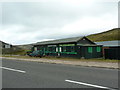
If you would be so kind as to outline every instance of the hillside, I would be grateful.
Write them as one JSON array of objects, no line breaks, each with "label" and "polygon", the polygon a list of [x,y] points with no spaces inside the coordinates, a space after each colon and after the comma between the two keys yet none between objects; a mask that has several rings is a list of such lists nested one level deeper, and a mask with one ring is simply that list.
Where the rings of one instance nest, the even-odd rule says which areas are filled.
[{"label": "hillside", "polygon": [[17,47],[21,48],[25,50],[31,50],[33,44],[27,44],[25,45],[14,45]]},{"label": "hillside", "polygon": [[114,28],[114,29],[106,31],[101,33],[89,35],[86,37],[95,42],[106,41],[119,40],[120,40],[120,38],[118,34],[120,32],[120,28]]}]

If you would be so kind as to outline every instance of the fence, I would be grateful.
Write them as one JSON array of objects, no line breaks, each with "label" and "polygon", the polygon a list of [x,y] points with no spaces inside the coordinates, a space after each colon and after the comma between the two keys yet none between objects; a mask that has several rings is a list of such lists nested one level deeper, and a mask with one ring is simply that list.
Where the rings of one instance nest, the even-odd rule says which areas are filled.
[{"label": "fence", "polygon": [[117,54],[120,54],[120,48],[111,48],[109,49],[105,49],[104,51],[105,55],[105,59],[113,59],[120,60],[120,55]]}]

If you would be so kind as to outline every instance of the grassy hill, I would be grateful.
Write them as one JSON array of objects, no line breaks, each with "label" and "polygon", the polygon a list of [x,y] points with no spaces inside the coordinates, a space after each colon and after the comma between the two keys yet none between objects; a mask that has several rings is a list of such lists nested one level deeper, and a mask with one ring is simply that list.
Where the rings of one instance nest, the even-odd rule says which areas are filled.
[{"label": "grassy hill", "polygon": [[106,41],[119,40],[120,40],[120,38],[118,34],[120,32],[120,28],[115,28],[111,30],[110,30],[100,33],[89,35],[86,37],[95,42]]},{"label": "grassy hill", "polygon": [[33,44],[27,44],[25,45],[14,45],[17,47],[21,48],[25,50],[31,50]]}]

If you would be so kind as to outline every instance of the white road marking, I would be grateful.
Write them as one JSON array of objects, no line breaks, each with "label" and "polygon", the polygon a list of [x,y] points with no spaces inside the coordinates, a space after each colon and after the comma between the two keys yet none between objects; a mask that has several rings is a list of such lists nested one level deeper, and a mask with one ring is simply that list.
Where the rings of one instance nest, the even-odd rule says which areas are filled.
[{"label": "white road marking", "polygon": [[19,70],[10,68],[4,67],[0,67],[0,68],[13,71],[24,73],[26,73],[26,71]]},{"label": "white road marking", "polygon": [[89,86],[99,88],[107,89],[112,90],[117,90],[115,89],[114,89],[107,87],[96,85],[86,83],[82,82],[79,82],[71,80],[66,80],[64,81],[69,82],[79,84]]}]

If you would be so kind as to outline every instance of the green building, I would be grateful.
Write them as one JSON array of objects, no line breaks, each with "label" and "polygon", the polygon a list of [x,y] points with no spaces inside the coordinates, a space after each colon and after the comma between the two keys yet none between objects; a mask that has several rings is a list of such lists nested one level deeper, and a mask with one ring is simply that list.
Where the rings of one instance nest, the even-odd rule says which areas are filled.
[{"label": "green building", "polygon": [[67,57],[82,58],[88,59],[91,58],[98,58],[102,57],[102,47],[101,45],[97,45],[93,42],[87,38],[85,37],[75,37],[73,38],[68,38],[55,40],[47,41],[39,42],[33,45],[33,51],[38,50],[39,50],[43,51],[44,55],[49,56],[54,56]]}]

